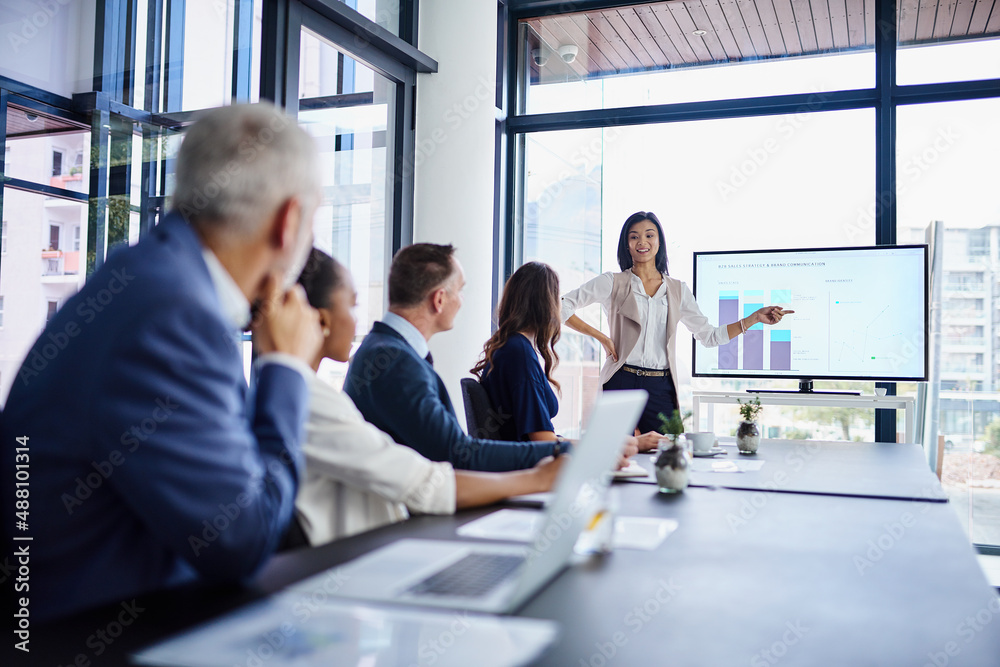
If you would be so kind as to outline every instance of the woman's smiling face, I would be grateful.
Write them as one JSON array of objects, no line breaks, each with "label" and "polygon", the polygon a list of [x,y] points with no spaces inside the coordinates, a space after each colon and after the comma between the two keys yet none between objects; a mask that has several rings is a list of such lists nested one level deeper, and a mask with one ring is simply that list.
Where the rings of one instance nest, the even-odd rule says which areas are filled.
[{"label": "woman's smiling face", "polygon": [[655,224],[648,220],[642,220],[633,224],[628,232],[628,245],[633,264],[655,261],[656,254],[659,248],[659,235]]}]

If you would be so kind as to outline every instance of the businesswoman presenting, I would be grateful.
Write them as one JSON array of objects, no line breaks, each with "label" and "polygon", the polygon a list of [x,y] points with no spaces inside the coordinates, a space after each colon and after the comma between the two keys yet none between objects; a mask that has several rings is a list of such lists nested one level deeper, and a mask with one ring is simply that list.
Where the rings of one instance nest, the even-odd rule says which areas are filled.
[{"label": "businesswoman presenting", "polygon": [[[622,271],[603,273],[562,297],[562,320],[572,329],[595,338],[601,343],[608,355],[599,377],[605,390],[644,388],[650,395],[636,432],[647,434],[639,438],[641,451],[655,448],[658,437],[650,433],[659,427],[658,413],[669,415],[678,407],[676,382],[672,370],[676,368],[675,344],[677,323],[682,323],[703,346],[714,347],[725,344],[757,323],[775,325],[787,314],[794,312],[775,306],[767,306],[736,322],[714,327],[700,310],[688,286],[682,281],[669,277],[664,235],[659,220],[652,212],[637,212],[628,217],[621,231],[618,248],[618,261]],[[587,324],[573,313],[591,303],[600,303],[609,321],[610,337]]]}]

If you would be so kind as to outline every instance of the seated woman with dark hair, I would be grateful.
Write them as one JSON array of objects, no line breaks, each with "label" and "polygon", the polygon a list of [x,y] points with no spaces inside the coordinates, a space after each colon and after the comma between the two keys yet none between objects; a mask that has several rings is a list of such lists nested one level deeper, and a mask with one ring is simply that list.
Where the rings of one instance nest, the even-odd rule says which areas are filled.
[{"label": "seated woman with dark hair", "polygon": [[[497,433],[490,433],[489,437],[504,440],[558,440],[551,418],[558,413],[558,402],[553,386],[558,391],[559,385],[552,375],[559,361],[555,346],[560,337],[561,321],[561,305],[558,276],[552,268],[541,262],[529,262],[518,268],[506,283],[497,312],[497,330],[485,344],[482,357],[471,372],[480,379],[496,411]],[[628,457],[637,453],[638,441],[630,435],[617,464],[622,467],[628,464]]]},{"label": "seated woman with dark hair", "polygon": [[[447,462],[432,462],[409,447],[394,442],[391,437],[365,421],[350,397],[314,376],[309,380],[310,402],[306,442],[306,476],[296,500],[296,511],[312,546],[408,518],[409,513],[451,514],[458,508],[489,504],[510,496],[549,490],[564,459],[545,458],[531,469],[500,473],[457,471]],[[356,323],[353,313],[357,295],[349,272],[334,259],[314,248],[299,279],[310,303],[319,313],[324,342],[312,368],[317,371],[323,357],[343,362],[349,359]]]},{"label": "seated woman with dark hair", "polygon": [[504,440],[557,440],[551,418],[558,413],[558,400],[554,391],[560,384],[551,376],[559,361],[554,346],[561,336],[559,278],[552,268],[541,262],[529,262],[518,268],[506,283],[497,313],[497,330],[486,343],[482,357],[471,372],[479,378],[496,410],[497,431],[488,437]]}]

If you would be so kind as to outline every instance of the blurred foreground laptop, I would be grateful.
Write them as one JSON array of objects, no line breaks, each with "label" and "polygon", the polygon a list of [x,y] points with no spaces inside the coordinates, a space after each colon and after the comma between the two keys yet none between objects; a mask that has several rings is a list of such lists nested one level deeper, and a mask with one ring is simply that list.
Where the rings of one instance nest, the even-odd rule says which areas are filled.
[{"label": "blurred foreground laptop", "polygon": [[[540,529],[530,547],[447,540],[404,539],[378,549],[336,568],[337,579],[344,583],[331,595],[361,600],[501,613],[513,612],[567,565],[577,540],[610,482],[610,475],[626,437],[632,433],[647,399],[645,390],[602,392],[595,404],[587,431],[560,473],[554,497],[547,507]],[[290,589],[305,595],[321,589],[331,576],[328,571],[293,585]]]}]

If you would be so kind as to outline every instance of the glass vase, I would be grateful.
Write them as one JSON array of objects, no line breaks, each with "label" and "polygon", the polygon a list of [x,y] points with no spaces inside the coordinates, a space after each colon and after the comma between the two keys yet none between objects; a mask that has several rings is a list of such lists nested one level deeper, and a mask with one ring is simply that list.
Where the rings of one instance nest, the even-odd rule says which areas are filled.
[{"label": "glass vase", "polygon": [[742,421],[739,425],[737,430],[736,441],[739,453],[748,455],[755,454],[758,449],[761,437],[757,423],[752,421]]}]

